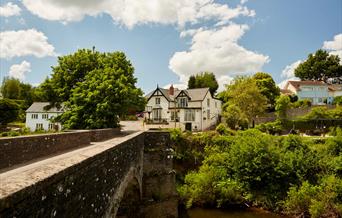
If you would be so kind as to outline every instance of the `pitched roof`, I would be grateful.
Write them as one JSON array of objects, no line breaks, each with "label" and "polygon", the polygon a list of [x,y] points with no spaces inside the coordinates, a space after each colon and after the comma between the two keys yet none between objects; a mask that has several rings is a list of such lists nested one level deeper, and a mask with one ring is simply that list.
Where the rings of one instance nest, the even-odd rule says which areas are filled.
[{"label": "pitched roof", "polygon": [[60,113],[64,111],[63,109],[63,105],[62,103],[61,108],[58,109],[57,107],[51,107],[50,109],[46,110],[44,110],[45,107],[51,104],[48,102],[35,102],[25,111],[28,112],[56,112],[54,113],[60,112]]},{"label": "pitched roof", "polygon": [[285,88],[286,90],[289,84],[290,86],[290,84],[297,90],[299,90],[301,85],[319,86],[321,86],[328,85],[322,81],[314,81],[308,80],[306,81],[288,81],[286,85],[285,84]]},{"label": "pitched roof", "polygon": [[342,84],[330,84],[328,87],[329,91],[342,91]]},{"label": "pitched roof", "polygon": [[287,89],[280,89],[280,92],[285,95],[292,95],[293,93],[293,92]]},{"label": "pitched roof", "polygon": [[159,89],[168,101],[174,101],[174,98],[178,96],[182,91],[184,92],[190,97],[191,101],[200,101],[204,99],[206,95],[209,91],[209,88],[199,88],[193,89],[179,90],[175,89],[174,94],[173,96],[169,95],[168,89],[158,88],[155,90],[154,90],[147,94],[145,97],[148,99],[153,95],[156,90]]}]

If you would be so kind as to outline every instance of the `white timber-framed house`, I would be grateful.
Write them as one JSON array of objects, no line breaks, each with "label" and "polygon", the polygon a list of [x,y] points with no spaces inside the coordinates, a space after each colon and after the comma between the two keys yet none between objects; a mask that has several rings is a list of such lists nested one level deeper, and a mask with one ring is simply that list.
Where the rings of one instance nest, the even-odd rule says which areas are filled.
[{"label": "white timber-framed house", "polygon": [[145,119],[149,120],[152,123],[162,123],[167,124],[169,128],[179,128],[183,130],[196,131],[202,131],[210,128],[216,125],[220,121],[221,113],[221,101],[211,95],[209,88],[201,88],[181,90],[174,88],[172,84],[169,89],[157,88],[146,96],[147,100],[147,104],[145,112]]}]

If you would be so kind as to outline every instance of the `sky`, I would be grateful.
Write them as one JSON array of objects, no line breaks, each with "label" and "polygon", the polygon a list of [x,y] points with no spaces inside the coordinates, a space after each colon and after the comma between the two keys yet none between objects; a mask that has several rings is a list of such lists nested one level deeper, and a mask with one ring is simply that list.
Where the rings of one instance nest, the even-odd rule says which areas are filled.
[{"label": "sky", "polygon": [[86,48],[91,49],[94,45],[97,50],[103,52],[123,51],[134,66],[138,85],[146,94],[158,86],[167,87],[171,84],[185,89],[189,76],[200,72],[209,71],[214,73],[220,85],[220,90],[237,75],[251,75],[256,72],[263,71],[271,74],[277,84],[282,85],[289,79],[294,79],[294,69],[312,53],[319,49],[323,49],[342,58],[342,0],[184,0],[96,0],[0,0],[0,81],[6,76],[11,76],[36,86],[52,73],[51,67],[57,65],[57,57],[74,53],[77,49]]}]

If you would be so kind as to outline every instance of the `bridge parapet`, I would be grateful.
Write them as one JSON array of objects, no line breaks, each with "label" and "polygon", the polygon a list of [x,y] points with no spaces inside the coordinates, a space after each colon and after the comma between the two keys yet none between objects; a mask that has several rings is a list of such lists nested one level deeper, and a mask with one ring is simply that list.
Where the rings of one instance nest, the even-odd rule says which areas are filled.
[{"label": "bridge parapet", "polygon": [[[172,173],[172,162],[169,147],[169,134],[164,132],[140,132],[103,142],[35,163],[0,174],[0,217],[111,217],[115,217],[117,213],[129,199],[121,200],[126,196],[127,188],[132,181],[136,183],[138,188],[138,195],[143,196],[142,206],[137,213],[127,217],[151,217],[151,212],[157,215],[153,217],[165,217],[165,210],[155,210],[156,205],[164,205],[171,197],[173,200],[169,212],[171,217],[177,217],[177,206],[175,198],[174,177]],[[153,185],[158,189],[153,191]],[[163,186],[164,182],[169,185]]]}]

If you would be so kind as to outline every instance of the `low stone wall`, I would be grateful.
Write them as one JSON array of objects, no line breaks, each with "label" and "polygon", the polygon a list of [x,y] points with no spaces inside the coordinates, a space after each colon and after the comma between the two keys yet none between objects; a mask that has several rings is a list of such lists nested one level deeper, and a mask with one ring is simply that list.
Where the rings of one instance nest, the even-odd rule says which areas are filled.
[{"label": "low stone wall", "polygon": [[113,129],[83,130],[72,131],[60,133],[13,137],[0,138],[0,170],[6,168],[10,167],[14,165],[21,164],[35,159],[60,153],[64,152],[68,150],[85,146],[90,144],[90,142],[94,142],[103,141],[117,136],[120,132],[120,128],[115,128]]},{"label": "low stone wall", "polygon": [[6,168],[15,165],[24,163],[41,157],[48,156],[78,147],[85,146],[90,144],[91,135],[91,131],[79,131],[77,132],[70,132],[51,134],[47,134],[27,136],[22,136],[7,138],[0,138],[0,169]]},{"label": "low stone wall", "polygon": [[120,128],[110,128],[106,129],[100,129],[90,130],[91,132],[91,142],[95,142],[104,141],[112,138],[120,134]]}]

